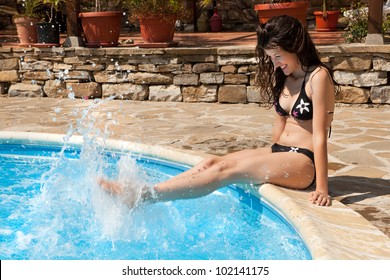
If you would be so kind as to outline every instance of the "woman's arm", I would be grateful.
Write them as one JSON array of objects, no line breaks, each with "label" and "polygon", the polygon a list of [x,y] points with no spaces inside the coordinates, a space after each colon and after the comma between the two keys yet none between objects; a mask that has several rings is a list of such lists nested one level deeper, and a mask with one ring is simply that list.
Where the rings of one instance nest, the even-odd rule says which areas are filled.
[{"label": "woman's arm", "polygon": [[334,104],[335,100],[334,95],[334,87],[328,71],[324,68],[320,68],[313,73],[310,85],[311,85],[313,106],[313,144],[316,174],[316,190],[310,193],[310,199],[312,202],[322,206],[330,204],[330,199],[328,195],[328,160],[327,141],[328,133],[333,118]]}]

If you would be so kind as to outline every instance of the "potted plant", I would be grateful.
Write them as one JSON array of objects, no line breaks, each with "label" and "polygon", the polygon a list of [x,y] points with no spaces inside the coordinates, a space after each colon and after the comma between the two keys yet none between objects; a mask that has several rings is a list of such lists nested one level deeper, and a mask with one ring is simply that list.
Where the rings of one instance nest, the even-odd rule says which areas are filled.
[{"label": "potted plant", "polygon": [[37,34],[35,25],[39,20],[39,9],[41,6],[41,0],[26,0],[22,2],[22,9],[20,13],[12,18],[16,26],[18,36],[19,40],[19,46],[30,46],[37,42]]},{"label": "potted plant", "polygon": [[173,41],[176,20],[186,15],[182,0],[123,0],[129,9],[131,20],[139,20],[140,26],[141,36],[145,44],[140,44],[141,47],[163,47],[176,45],[177,43]]},{"label": "potted plant", "polygon": [[[95,0],[95,10],[87,12],[81,12],[79,16],[86,41],[86,45],[89,47],[114,47],[118,45],[118,41],[119,39],[121,26],[122,12],[118,11],[122,1],[118,0],[111,1],[105,0]],[[110,2],[113,6],[108,6]],[[109,9],[113,9],[110,12]]]},{"label": "potted plant", "polygon": [[336,11],[328,10],[327,4],[327,0],[323,0],[322,3],[322,11],[316,11],[314,12],[316,23],[316,30],[319,31],[334,31],[337,29],[337,25],[339,16],[339,11]]},{"label": "potted plant", "polygon": [[46,47],[59,46],[60,42],[60,27],[56,19],[56,14],[60,7],[60,5],[65,1],[61,0],[42,0],[44,5],[46,6],[46,17],[47,21],[41,22],[36,23],[37,34],[37,38],[38,44],[35,45],[42,47]]},{"label": "potted plant", "polygon": [[294,1],[282,0],[266,0],[267,3],[254,5],[254,9],[258,15],[259,22],[263,24],[267,22],[271,18],[275,16],[284,15],[289,15],[298,18],[302,23],[302,24],[306,25],[306,21],[307,11],[309,4],[307,0]]}]

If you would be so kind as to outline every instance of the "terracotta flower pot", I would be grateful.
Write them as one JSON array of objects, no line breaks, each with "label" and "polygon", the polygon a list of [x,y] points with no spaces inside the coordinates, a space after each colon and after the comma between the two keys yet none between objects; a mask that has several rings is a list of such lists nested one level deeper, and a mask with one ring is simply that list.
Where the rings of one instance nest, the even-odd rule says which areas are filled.
[{"label": "terracotta flower pot", "polygon": [[159,17],[139,17],[141,36],[145,43],[163,43],[172,42],[173,40],[175,29],[175,23],[176,19],[172,18],[168,19],[163,19]]},{"label": "terracotta flower pot", "polygon": [[122,12],[86,12],[78,14],[81,19],[82,26],[87,43],[85,44],[89,47],[113,47],[117,46],[120,34]]},{"label": "terracotta flower pot", "polygon": [[24,17],[18,17],[13,19],[16,26],[18,36],[19,40],[19,45],[23,46],[27,46],[33,44],[37,42],[37,33],[35,24],[39,21],[38,20],[34,18]]},{"label": "terracotta flower pot", "polygon": [[327,15],[325,19],[323,16],[323,12],[321,11],[315,11],[314,14],[316,18],[316,26],[315,30],[318,31],[334,31],[337,29],[337,25],[339,16],[339,11],[326,11]]},{"label": "terracotta flower pot", "polygon": [[308,6],[308,2],[302,1],[298,2],[290,2],[280,3],[262,4],[258,4],[254,6],[254,10],[257,12],[259,21],[261,24],[265,23],[271,18],[275,16],[283,15],[287,15],[295,17],[300,20],[302,24],[306,26],[306,19]]}]

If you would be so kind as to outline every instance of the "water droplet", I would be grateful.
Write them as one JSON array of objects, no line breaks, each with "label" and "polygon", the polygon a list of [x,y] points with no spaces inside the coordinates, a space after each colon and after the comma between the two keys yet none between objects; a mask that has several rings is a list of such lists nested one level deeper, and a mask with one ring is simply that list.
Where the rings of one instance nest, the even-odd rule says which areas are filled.
[{"label": "water droplet", "polygon": [[75,99],[75,95],[74,92],[70,92],[68,95],[68,98],[71,99]]}]

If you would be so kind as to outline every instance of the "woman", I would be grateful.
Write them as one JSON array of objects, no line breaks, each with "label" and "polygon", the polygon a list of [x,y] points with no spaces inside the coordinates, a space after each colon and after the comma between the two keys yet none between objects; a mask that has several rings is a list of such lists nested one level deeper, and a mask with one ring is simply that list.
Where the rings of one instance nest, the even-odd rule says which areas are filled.
[{"label": "woman", "polygon": [[[157,201],[190,198],[206,195],[221,187],[234,183],[242,183],[261,184],[266,182],[293,189],[306,189],[316,181],[316,190],[309,193],[309,201],[320,206],[330,206],[330,198],[328,194],[327,151],[327,139],[333,115],[335,89],[331,71],[321,62],[307,31],[297,19],[287,16],[274,17],[264,25],[260,26],[257,31],[258,40],[257,51],[259,59],[259,70],[258,80],[269,100],[274,103],[276,114],[272,140],[275,144],[270,147],[251,150],[245,150],[222,156],[214,156],[203,161],[187,171],[164,182],[159,183],[152,188],[144,188],[142,195],[143,200]],[[118,194],[123,192],[123,187],[119,183],[100,179],[99,184],[110,192]]]}]

